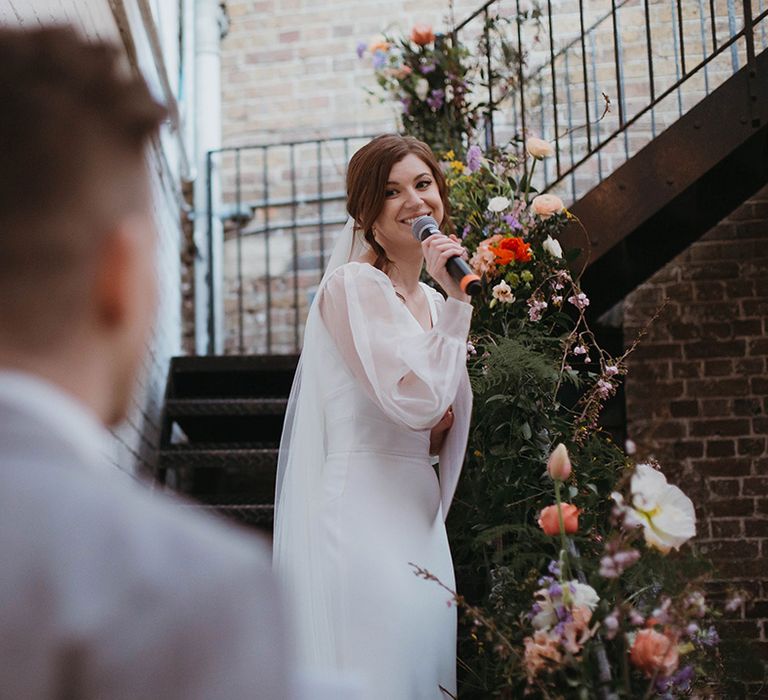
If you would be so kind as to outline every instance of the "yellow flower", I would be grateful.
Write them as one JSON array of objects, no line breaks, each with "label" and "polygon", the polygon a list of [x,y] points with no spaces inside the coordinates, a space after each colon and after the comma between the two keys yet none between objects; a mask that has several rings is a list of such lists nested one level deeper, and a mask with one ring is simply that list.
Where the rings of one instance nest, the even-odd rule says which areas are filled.
[{"label": "yellow flower", "polygon": [[453,150],[449,150],[445,155],[445,158],[450,161],[454,161],[455,159],[455,154]]},{"label": "yellow flower", "polygon": [[463,173],[464,168],[464,164],[460,161],[456,160],[452,160],[450,163],[451,168],[458,174],[459,173]]}]

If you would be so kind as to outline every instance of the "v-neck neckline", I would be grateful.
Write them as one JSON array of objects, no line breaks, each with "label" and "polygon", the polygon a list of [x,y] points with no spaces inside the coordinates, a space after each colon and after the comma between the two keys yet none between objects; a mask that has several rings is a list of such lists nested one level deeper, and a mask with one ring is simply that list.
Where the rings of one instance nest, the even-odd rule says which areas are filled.
[{"label": "v-neck neckline", "polygon": [[[430,325],[429,328],[425,328],[407,306],[403,301],[403,304],[406,311],[420,329],[426,333],[433,329],[435,324],[435,313],[434,300],[430,292],[427,287],[423,282],[419,282],[419,287],[421,290],[423,295],[426,299],[428,307]],[[393,283],[393,285],[393,291],[395,288]]]}]

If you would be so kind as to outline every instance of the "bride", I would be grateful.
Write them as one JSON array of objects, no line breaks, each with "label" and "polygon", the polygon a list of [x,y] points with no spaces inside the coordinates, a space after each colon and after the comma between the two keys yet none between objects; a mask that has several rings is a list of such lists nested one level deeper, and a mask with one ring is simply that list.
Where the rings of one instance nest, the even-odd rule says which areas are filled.
[{"label": "bride", "polygon": [[[347,175],[347,206],[350,222],[342,233],[309,314],[302,356],[289,402],[278,464],[274,550],[275,567],[284,581],[297,622],[296,639],[306,669],[336,671],[359,679],[367,700],[444,699],[456,694],[456,611],[442,587],[415,577],[411,562],[434,573],[448,586],[454,586],[453,566],[444,524],[464,459],[472,399],[466,369],[466,344],[472,309],[465,294],[445,270],[447,258],[464,253],[455,236],[433,235],[421,244],[412,237],[411,221],[429,214],[451,232],[445,179],[431,150],[415,138],[387,135],[374,139],[352,157]],[[427,271],[443,289],[448,299],[418,280],[425,262]],[[439,479],[429,456],[439,453]]]}]

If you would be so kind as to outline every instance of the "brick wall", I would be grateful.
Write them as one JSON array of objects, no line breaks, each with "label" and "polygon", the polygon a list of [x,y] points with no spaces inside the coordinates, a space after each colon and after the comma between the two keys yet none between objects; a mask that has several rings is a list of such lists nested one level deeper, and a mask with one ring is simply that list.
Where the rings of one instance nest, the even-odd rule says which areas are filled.
[{"label": "brick wall", "polygon": [[[160,285],[159,306],[154,335],[146,350],[143,376],[128,419],[123,426],[113,432],[114,440],[111,460],[115,467],[132,474],[152,469],[159,433],[159,422],[169,357],[180,352],[181,332],[181,276],[180,257],[183,241],[181,225],[181,200],[178,166],[179,161],[172,135],[167,127],[148,155],[148,162],[152,177],[156,223],[160,235],[157,268]],[[139,65],[143,68],[152,62],[141,26],[135,23],[138,13],[132,0],[122,3],[105,0],[6,0],[0,6],[0,25],[33,27],[53,23],[68,23],[74,25],[88,38],[120,43],[119,23],[110,6],[124,7],[127,13],[122,19],[123,29],[131,35],[135,43]],[[147,77],[152,84],[156,77],[148,73]]]},{"label": "brick wall", "polygon": [[628,432],[638,445],[640,456],[655,455],[668,475],[696,502],[699,522],[697,540],[702,553],[716,561],[715,590],[721,593],[729,587],[746,589],[753,599],[721,626],[726,636],[758,639],[768,660],[768,450],[768,238],[768,187],[730,215],[628,297],[624,307],[625,338],[631,339],[666,297],[668,305],[630,361],[630,372],[626,384]]},{"label": "brick wall", "polygon": [[[406,33],[415,21],[426,22],[444,31],[448,28],[446,3],[426,0],[415,11],[409,2],[328,0],[321,5],[305,0],[231,0],[228,5],[232,26],[222,45],[223,143],[230,146],[352,134],[371,134],[395,129],[397,111],[365,93],[377,89],[369,59],[357,59],[355,44],[385,29],[395,35]],[[294,348],[294,288],[290,225],[273,232],[270,255],[274,279],[267,283],[262,261],[267,257],[264,236],[256,233],[263,224],[263,211],[249,218],[249,207],[265,199],[262,165],[267,161],[269,201],[291,198],[293,174],[300,198],[317,194],[317,174],[321,171],[325,192],[342,191],[346,157],[339,148],[326,147],[320,165],[312,146],[297,155],[294,171],[287,150],[242,152],[240,194],[236,192],[234,156],[226,155],[219,159],[224,210],[245,212],[246,222],[240,221],[241,231],[247,234],[242,250],[244,285],[243,348],[248,352],[291,352]],[[611,98],[612,110],[600,123],[592,125],[591,141],[603,141],[619,124],[619,97],[616,82],[614,28],[606,13],[610,3],[585,3],[585,26],[593,28],[586,39],[588,110],[585,101],[577,0],[552,0],[554,51],[564,51],[556,61],[554,80],[558,95],[555,111],[551,72],[537,70],[549,62],[549,20],[522,25],[528,74],[535,75],[526,94],[527,132],[554,139],[556,114],[559,134],[596,119],[603,110],[602,92]],[[723,55],[634,124],[625,135],[614,139],[554,189],[568,202],[585,193],[638,150],[723,81],[743,62],[743,47],[739,44]],[[647,104],[650,95],[644,1],[631,0],[621,4],[617,25],[623,84],[621,104],[628,120]],[[720,45],[740,27],[740,8],[730,18],[727,3],[683,2],[683,34],[689,71],[712,46],[712,18]],[[651,0],[649,4],[655,92],[660,95],[681,76],[677,5],[666,0]],[[225,352],[240,352],[238,252],[235,226],[229,224],[225,252]],[[303,327],[308,297],[324,263],[317,257],[317,215],[304,206],[306,225],[299,227],[299,254],[302,267],[299,295],[299,325]],[[519,129],[520,101],[507,100],[495,117],[497,142],[504,143]],[[563,171],[587,151],[586,130],[577,128],[561,141]],[[556,177],[554,159],[539,165],[534,183],[539,187]],[[462,31],[462,41],[472,47],[484,24],[481,16]],[[456,1],[454,15],[459,22],[480,6],[479,0]],[[330,242],[343,217],[343,206],[336,202],[333,222],[323,233]],[[273,302],[271,347],[267,342],[267,286]],[[289,209],[270,207],[270,222],[290,219]],[[493,9],[503,15],[511,13],[515,3],[498,3]],[[766,46],[766,31],[757,34],[757,47]],[[514,41],[514,24],[507,31]]]}]

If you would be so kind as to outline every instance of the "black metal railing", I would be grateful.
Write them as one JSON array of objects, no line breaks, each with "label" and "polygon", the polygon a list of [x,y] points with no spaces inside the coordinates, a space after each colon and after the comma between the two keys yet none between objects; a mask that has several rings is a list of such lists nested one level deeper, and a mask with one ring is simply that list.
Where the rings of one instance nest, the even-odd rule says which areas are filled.
[{"label": "black metal railing", "polygon": [[[755,55],[768,47],[768,0],[607,0],[599,4],[576,0],[542,1],[540,19],[534,22],[521,15],[521,0],[489,0],[452,30],[453,40],[488,47],[482,62],[486,79],[482,86],[487,107],[484,128],[486,147],[537,135],[556,143],[556,158],[545,161],[533,179],[535,189],[553,191],[572,203],[580,198],[744,65],[754,65]],[[214,312],[217,301],[224,309],[224,353],[291,353],[300,351],[302,330],[312,293],[320,279],[335,234],[345,222],[344,179],[349,156],[371,136],[346,137],[226,148],[208,153],[208,208],[209,260],[213,261],[214,228],[223,225],[224,253],[221,299],[217,299],[213,265],[209,274],[209,353],[217,346]],[[502,21],[509,29],[505,37],[525,60],[512,67],[495,65],[507,52],[494,52],[491,37]],[[752,93],[744,99],[757,99],[759,77],[754,73]],[[220,202],[214,212],[214,183],[220,183]]]},{"label": "black metal railing", "polygon": [[[588,10],[584,0],[541,1],[541,16],[535,23],[523,17],[520,0],[489,0],[453,30],[453,36],[466,44],[488,33],[489,27],[503,20],[515,28],[506,39],[515,43],[516,53],[526,59],[518,65],[515,90],[495,90],[492,77],[508,74],[510,67],[490,64],[497,56],[488,51],[487,109],[485,123],[486,146],[536,134],[556,143],[556,156],[551,164],[546,161],[535,179],[536,189],[554,191],[570,201],[577,200],[705,96],[768,46],[767,0],[619,0],[602,3],[602,11]],[[601,120],[606,104],[603,95],[610,101],[610,110]],[[700,79],[701,84],[688,92],[684,88]]]},{"label": "black metal railing", "polygon": [[[223,225],[222,300],[216,300],[213,263],[209,267],[208,281],[209,355],[217,346],[216,306],[219,301],[223,308],[222,341],[224,353],[297,353],[301,346],[301,334],[312,292],[320,280],[336,234],[346,222],[345,199],[346,168],[351,155],[373,136],[367,135],[305,140],[224,148],[209,152],[207,157],[209,262],[214,260],[213,238],[217,224]],[[220,181],[221,193],[218,211],[214,211],[213,184]]]}]

